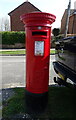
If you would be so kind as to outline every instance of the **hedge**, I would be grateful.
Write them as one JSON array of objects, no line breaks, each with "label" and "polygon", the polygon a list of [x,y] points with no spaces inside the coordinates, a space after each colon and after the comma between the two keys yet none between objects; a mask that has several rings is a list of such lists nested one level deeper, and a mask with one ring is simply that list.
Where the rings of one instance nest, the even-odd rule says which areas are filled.
[{"label": "hedge", "polygon": [[14,32],[0,32],[1,35],[2,33],[2,44],[7,45],[5,44],[10,45],[14,45],[16,43],[25,43],[25,32],[16,32],[12,31]]},{"label": "hedge", "polygon": [[[5,45],[15,45],[17,43],[25,43],[26,45],[26,39],[25,41],[26,36],[25,38],[25,32],[21,31],[22,32],[18,32],[12,31],[14,32],[8,31],[9,32],[4,31],[6,32],[0,32],[0,44]],[[51,43],[51,47],[55,47],[54,42],[59,40],[60,39],[64,38],[63,37],[63,35],[59,35],[55,37],[52,37]],[[1,39],[2,39],[2,40],[1,41]]]}]

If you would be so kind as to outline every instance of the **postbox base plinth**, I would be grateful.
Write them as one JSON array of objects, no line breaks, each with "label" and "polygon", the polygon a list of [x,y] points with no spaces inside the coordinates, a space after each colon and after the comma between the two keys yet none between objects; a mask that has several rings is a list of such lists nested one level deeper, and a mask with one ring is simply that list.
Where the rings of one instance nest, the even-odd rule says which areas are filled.
[{"label": "postbox base plinth", "polygon": [[39,94],[31,93],[26,90],[25,95],[25,99],[27,110],[27,112],[32,113],[39,113],[44,112],[45,108],[46,109],[48,101],[48,92],[41,94]]}]

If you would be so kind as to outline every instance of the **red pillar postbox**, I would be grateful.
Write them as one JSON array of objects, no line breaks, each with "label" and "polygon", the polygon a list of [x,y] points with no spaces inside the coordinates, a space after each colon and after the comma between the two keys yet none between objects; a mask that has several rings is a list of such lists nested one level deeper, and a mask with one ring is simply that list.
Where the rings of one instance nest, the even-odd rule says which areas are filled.
[{"label": "red pillar postbox", "polygon": [[26,38],[26,90],[32,93],[41,94],[39,93],[44,93],[48,91],[49,74],[49,65],[50,49],[50,45],[51,29],[51,25],[55,20],[56,17],[53,15],[48,13],[38,12],[33,12],[35,13],[31,13],[25,14],[20,17],[24,24],[25,24]]}]

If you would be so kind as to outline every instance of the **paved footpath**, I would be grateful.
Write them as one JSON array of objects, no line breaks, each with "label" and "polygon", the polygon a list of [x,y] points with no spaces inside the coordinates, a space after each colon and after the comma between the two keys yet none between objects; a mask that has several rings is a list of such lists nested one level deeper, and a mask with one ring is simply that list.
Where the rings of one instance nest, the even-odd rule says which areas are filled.
[{"label": "paved footpath", "polygon": [[[27,50],[25,49],[0,49],[0,51],[15,51],[20,50],[18,51],[23,50]],[[52,48],[52,50],[55,50],[55,48]]]}]

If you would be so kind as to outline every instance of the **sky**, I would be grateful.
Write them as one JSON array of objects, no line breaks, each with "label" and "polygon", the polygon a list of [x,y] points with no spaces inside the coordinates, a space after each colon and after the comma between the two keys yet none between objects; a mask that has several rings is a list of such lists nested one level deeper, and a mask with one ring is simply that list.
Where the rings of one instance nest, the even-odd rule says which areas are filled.
[{"label": "sky", "polygon": [[[52,27],[55,28],[60,28],[61,23],[61,19],[65,10],[65,8],[66,10],[69,2],[69,0],[28,0],[30,2],[39,9],[43,12],[46,12],[56,15],[56,20],[53,24]],[[9,12],[10,12],[20,5],[27,0],[1,0],[0,1],[0,18],[5,17],[7,16]],[[72,4],[71,2],[71,9],[74,9],[74,3],[76,0],[71,0]],[[8,17],[9,19],[9,16]]]}]

